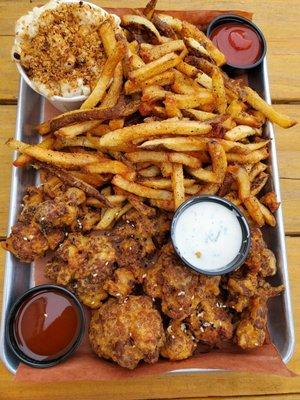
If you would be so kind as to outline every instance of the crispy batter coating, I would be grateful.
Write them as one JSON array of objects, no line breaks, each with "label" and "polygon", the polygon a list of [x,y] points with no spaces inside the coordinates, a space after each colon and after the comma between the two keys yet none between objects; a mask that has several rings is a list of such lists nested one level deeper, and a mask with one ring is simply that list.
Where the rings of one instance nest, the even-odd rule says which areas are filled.
[{"label": "crispy batter coating", "polygon": [[125,214],[120,225],[114,229],[112,236],[116,247],[118,262],[119,267],[127,268],[131,270],[135,277],[140,283],[142,280],[143,270],[149,259],[155,252],[156,248],[153,241],[153,237],[161,237],[166,234],[169,226],[163,217],[156,218],[158,217],[149,218],[143,215],[140,215],[138,211],[134,210],[131,210]]},{"label": "crispy batter coating", "polygon": [[237,343],[241,348],[246,349],[252,349],[263,345],[265,340],[266,335],[267,313],[267,299],[262,297],[254,297],[250,299],[248,308],[242,313],[241,319],[237,326],[235,335],[235,339]]},{"label": "crispy batter coating", "polygon": [[41,232],[38,225],[34,224],[26,225],[18,221],[13,227],[10,235],[2,245],[5,249],[9,251],[22,261],[30,263],[38,258],[42,257],[49,248],[49,244],[45,236]]},{"label": "crispy batter coating", "polygon": [[196,341],[194,337],[188,328],[185,323],[180,320],[171,320],[171,321],[165,333],[166,335],[166,342],[161,350],[160,354],[164,357],[174,361],[186,359],[192,356],[197,346]]},{"label": "crispy batter coating", "polygon": [[112,275],[116,258],[115,250],[109,239],[105,235],[95,236],[84,236],[81,234],[70,234],[59,249],[54,258],[47,263],[45,273],[49,278],[62,285],[67,286],[76,292],[82,302],[91,308],[96,308],[100,306],[102,300],[107,297],[107,293],[103,287],[105,280]]},{"label": "crispy batter coating", "polygon": [[196,310],[188,317],[187,322],[194,336],[200,341],[213,347],[215,346],[219,346],[222,342],[230,340],[233,334],[233,327],[230,314],[226,310],[226,306],[217,298],[209,297],[201,300]]},{"label": "crispy batter coating", "polygon": [[183,319],[188,316],[197,304],[198,275],[189,268],[185,266],[176,255],[170,242],[162,248],[162,249],[157,261],[152,267],[148,268],[144,281],[144,289],[146,293],[153,297],[157,297],[161,298],[162,304],[162,311],[171,318],[176,319]]},{"label": "crispy batter coating", "polygon": [[274,254],[268,249],[266,244],[263,238],[262,233],[260,229],[255,227],[251,227],[251,244],[249,254],[245,262],[249,269],[254,273],[258,273],[264,277],[274,275],[276,272],[276,260]]},{"label": "crispy batter coating", "polygon": [[106,281],[103,286],[106,291],[111,295],[117,297],[126,296],[133,292],[132,291],[136,283],[133,273],[129,270],[125,268],[119,268],[114,271],[113,276]]},{"label": "crispy batter coating", "polygon": [[228,306],[234,309],[238,312],[242,312],[244,308],[248,305],[250,298],[255,295],[257,289],[258,281],[257,275],[250,271],[246,268],[241,268],[230,275],[227,284],[227,289],[229,294],[227,302]]},{"label": "crispy batter coating", "polygon": [[90,323],[89,332],[89,338],[93,349],[98,356],[115,361],[121,366],[130,369],[134,369],[142,359],[148,363],[155,363],[158,359],[160,350],[163,346],[165,342],[165,337],[161,317],[159,313],[153,306],[151,299],[146,296],[129,296],[122,300],[113,299],[111,298],[98,309],[93,315]]}]

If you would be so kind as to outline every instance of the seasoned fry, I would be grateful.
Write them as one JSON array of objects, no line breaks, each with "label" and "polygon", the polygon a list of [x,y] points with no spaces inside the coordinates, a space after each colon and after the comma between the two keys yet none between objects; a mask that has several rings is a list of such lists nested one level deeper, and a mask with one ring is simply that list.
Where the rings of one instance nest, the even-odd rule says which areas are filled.
[{"label": "seasoned fry", "polygon": [[113,119],[109,121],[109,127],[111,131],[118,129],[120,129],[124,127],[124,122],[125,122],[123,118],[118,118],[120,119]]},{"label": "seasoned fry", "polygon": [[149,137],[165,135],[171,134],[172,135],[204,135],[211,130],[211,125],[194,121],[175,121],[170,119],[168,120],[142,123],[137,125],[134,125],[110,132],[100,138],[99,144],[104,147],[112,147],[124,144],[136,139],[140,139]]},{"label": "seasoned fry", "polygon": [[37,160],[51,164],[58,165],[62,167],[68,168],[79,167],[87,164],[99,162],[99,156],[95,154],[79,153],[68,153],[56,151],[51,150],[42,148],[37,145],[29,145],[14,139],[10,139],[5,143],[10,147]]},{"label": "seasoned fry", "polygon": [[[17,158],[13,163],[14,166],[17,167],[23,167],[27,165],[32,161],[32,157],[26,154],[22,154],[17,157]],[[38,146],[45,149],[50,149],[52,148],[55,141],[55,139],[51,136],[44,139],[44,140],[37,145]]]},{"label": "seasoned fry", "polygon": [[261,172],[251,183],[251,195],[256,196],[263,188],[267,182],[269,175],[264,172]]},{"label": "seasoned fry", "polygon": [[223,53],[222,54],[219,50],[206,35],[195,26],[186,21],[183,21],[182,26],[181,34],[186,37],[191,37],[203,45],[211,57],[215,62],[217,66],[221,66],[226,63],[226,59]]},{"label": "seasoned fry", "polygon": [[107,173],[119,174],[130,180],[134,179],[136,174],[134,170],[130,169],[128,166],[123,163],[119,161],[111,160],[105,160],[107,161],[97,162],[99,163],[89,164],[84,166],[84,171],[90,173],[100,173],[98,174]]},{"label": "seasoned fry", "polygon": [[209,53],[203,45],[198,42],[198,41],[191,37],[185,37],[184,40],[184,42],[188,49],[190,54],[194,55],[198,57],[205,57],[210,59],[210,55]]},{"label": "seasoned fry", "polygon": [[177,102],[173,95],[169,94],[167,95],[166,95],[164,103],[166,112],[166,114],[168,118],[177,117],[181,118],[182,116],[182,114],[177,104]]},{"label": "seasoned fry", "polygon": [[143,149],[153,149],[163,147],[170,150],[179,151],[202,151],[206,150],[206,144],[212,139],[206,138],[182,137],[171,137],[173,138],[152,139],[154,140],[147,141],[140,145],[139,147]]},{"label": "seasoned fry", "polygon": [[117,217],[119,213],[121,210],[121,206],[117,206],[106,210],[103,216],[95,228],[97,230],[103,230],[108,228],[113,222]]},{"label": "seasoned fry", "polygon": [[227,161],[230,162],[236,162],[242,164],[255,164],[268,157],[268,153],[267,149],[263,148],[264,149],[257,150],[247,154],[227,153]]},{"label": "seasoned fry", "polygon": [[182,112],[185,117],[191,118],[195,120],[202,121],[206,121],[214,118],[218,115],[216,114],[199,110],[191,109],[184,109]]},{"label": "seasoned fry", "polygon": [[172,173],[172,163],[168,162],[164,162],[163,164],[162,162],[160,166],[161,170],[162,176],[166,178],[169,177],[171,177]]},{"label": "seasoned fry", "polygon": [[140,105],[140,100],[136,100],[126,105],[123,100],[114,106],[105,109],[97,108],[86,110],[84,109],[80,110],[76,110],[65,113],[58,116],[37,126],[37,130],[39,134],[44,135],[48,133],[56,131],[61,128],[69,125],[73,123],[92,120],[103,120],[124,117],[132,114],[137,111]]},{"label": "seasoned fry", "polygon": [[88,131],[95,128],[101,124],[101,121],[89,121],[83,122],[68,126],[59,129],[54,133],[58,136],[60,136],[72,138]]},{"label": "seasoned fry", "polygon": [[143,177],[152,178],[158,176],[160,173],[160,169],[158,168],[159,167],[154,165],[147,168],[140,169],[138,172],[139,175]]},{"label": "seasoned fry", "polygon": [[270,209],[270,211],[274,213],[279,207],[280,206],[280,202],[278,202],[276,196],[275,192],[267,192],[265,195],[260,198],[260,202],[266,206]]},{"label": "seasoned fry", "polygon": [[244,204],[248,212],[252,219],[256,222],[259,227],[261,227],[263,226],[265,222],[264,217],[261,210],[260,203],[255,196],[251,196],[246,199],[244,199]]},{"label": "seasoned fry", "polygon": [[108,18],[101,25],[99,29],[99,33],[105,52],[107,56],[110,56],[113,52],[115,48],[117,42],[115,37],[115,33],[111,22]]},{"label": "seasoned fry", "polygon": [[173,163],[172,182],[172,184],[174,197],[174,201],[175,209],[177,209],[185,200],[185,199],[184,178],[182,164]]},{"label": "seasoned fry", "polygon": [[145,65],[140,68],[140,69],[129,72],[129,78],[135,82],[141,82],[149,79],[156,75],[164,72],[174,67],[181,62],[181,58],[175,53],[169,53],[164,56]]},{"label": "seasoned fry", "polygon": [[154,85],[164,86],[165,85],[170,85],[174,83],[175,75],[174,77],[174,72],[173,70],[169,70],[157,75],[156,75],[148,80],[138,83],[138,84],[134,82],[129,80],[125,82],[124,88],[126,94],[130,94],[135,93],[141,91],[144,87],[148,87]]},{"label": "seasoned fry", "polygon": [[204,87],[210,90],[212,90],[213,87],[212,82],[212,78],[210,76],[203,72],[199,72],[198,74],[197,72],[196,82],[198,83]]},{"label": "seasoned fry", "polygon": [[155,9],[157,2],[157,0],[149,0],[143,12],[146,18],[150,20],[152,19]]},{"label": "seasoned fry", "polygon": [[137,195],[138,196],[155,199],[166,200],[171,200],[172,198],[172,194],[168,191],[149,188],[140,184],[134,183],[127,180],[123,178],[119,175],[115,175],[113,179],[112,180],[112,184],[113,184],[129,192]]},{"label": "seasoned fry", "polygon": [[263,113],[270,121],[275,123],[284,128],[288,128],[294,126],[297,122],[289,117],[276,111],[273,107],[265,102],[254,90],[249,87],[245,87],[244,89],[246,96],[246,101],[255,109]]},{"label": "seasoned fry", "polygon": [[[151,187],[157,189],[172,189],[172,182],[170,179],[164,178],[160,178],[156,179],[143,179],[138,182],[142,184],[145,186]],[[184,189],[189,188],[193,186],[196,180],[192,179],[184,179],[183,181]]]},{"label": "seasoned fry", "polygon": [[82,105],[80,109],[89,109],[94,107],[102,100],[114,74],[114,72],[118,64],[123,58],[125,54],[126,49],[125,45],[122,41],[118,41],[116,45],[114,50],[108,57],[103,68],[100,78],[92,92]]},{"label": "seasoned fry", "polygon": [[175,68],[180,72],[186,75],[186,76],[194,78],[198,73],[199,72],[198,69],[191,65],[183,61],[181,61]]},{"label": "seasoned fry", "polygon": [[174,52],[183,50],[185,47],[183,40],[174,40],[160,45],[154,46],[150,48],[142,44],[141,45],[141,49],[140,54],[143,60],[148,63],[148,62],[153,61],[167,54]]},{"label": "seasoned fry", "polygon": [[125,15],[123,16],[122,17],[122,25],[126,27],[128,29],[138,33],[142,32],[146,32],[156,43],[161,43],[162,41],[161,36],[159,32],[156,28],[153,23],[146,18],[139,15]]},{"label": "seasoned fry", "polygon": [[199,167],[200,161],[196,158],[192,156],[183,153],[175,152],[171,152],[141,151],[131,152],[127,153],[127,157],[130,161],[135,162],[144,162],[165,163],[163,162],[179,163],[183,164],[192,168],[196,168]]},{"label": "seasoned fry", "polygon": [[212,94],[208,91],[204,91],[202,92],[201,92],[189,95],[190,94],[170,94],[169,97],[170,98],[174,99],[178,108],[180,109],[193,108],[199,107],[204,105],[213,103],[213,98]]},{"label": "seasoned fry", "polygon": [[227,101],[224,84],[223,77],[221,73],[218,69],[214,69],[212,76],[212,85],[213,93],[215,97],[216,101],[216,107],[219,113],[221,114],[225,113],[227,106]]},{"label": "seasoned fry", "polygon": [[247,198],[250,196],[250,181],[249,176],[245,168],[241,166],[230,166],[228,169],[229,172],[232,173],[237,181],[238,187],[238,195],[240,199],[242,202]]},{"label": "seasoned fry", "polygon": [[272,213],[269,211],[270,210],[258,200],[258,205],[259,203],[260,210],[263,216],[266,223],[271,226],[274,227],[276,226],[276,220]]},{"label": "seasoned fry", "polygon": [[99,109],[103,109],[113,107],[117,104],[118,101],[122,91],[123,81],[123,70],[122,65],[120,62],[116,67],[115,71],[114,72],[113,79],[112,83],[111,83],[107,93],[105,94],[100,106],[99,105]]},{"label": "seasoned fry", "polygon": [[179,19],[176,18],[169,15],[157,13],[156,16],[176,31],[181,31],[182,29],[183,22]]},{"label": "seasoned fry", "polygon": [[236,141],[243,139],[249,136],[254,135],[257,133],[257,130],[249,126],[245,125],[239,125],[234,128],[230,130],[225,133],[225,139]]}]

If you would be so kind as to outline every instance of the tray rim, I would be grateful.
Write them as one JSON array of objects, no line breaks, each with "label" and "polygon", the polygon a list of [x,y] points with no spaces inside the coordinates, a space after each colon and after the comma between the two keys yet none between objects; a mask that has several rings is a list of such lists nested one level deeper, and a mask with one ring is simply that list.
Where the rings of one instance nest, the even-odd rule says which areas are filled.
[{"label": "tray rim", "polygon": [[[281,206],[277,211],[277,225],[278,235],[282,252],[281,257],[286,270],[282,275],[283,284],[285,285],[285,311],[287,311],[287,327],[289,335],[289,342],[285,356],[282,359],[285,364],[290,360],[293,354],[295,346],[295,338],[294,323],[291,300],[291,296],[285,240],[284,224],[282,210]],[[3,297],[0,332],[0,357],[3,363],[12,374],[16,374],[16,369],[11,364],[6,354],[4,346],[5,328],[9,298],[9,290],[6,289],[12,286],[12,271],[7,268],[9,261],[12,256],[10,253],[7,253],[5,259],[5,269],[3,283]],[[271,139],[271,153],[272,181],[279,201],[281,202],[281,195],[276,144],[276,140],[274,128],[272,123],[268,122],[267,125]],[[11,177],[10,205],[8,223],[8,233],[14,223],[15,215],[14,209],[18,206],[17,199],[17,194],[18,188],[15,184],[16,180],[16,168],[12,168]],[[18,139],[20,134],[21,126],[23,102],[20,95],[27,85],[24,80],[20,77],[19,94],[19,98],[16,116],[16,125],[15,138]],[[262,78],[264,86],[264,98],[270,105],[271,102],[268,73],[267,60],[265,56],[262,66]],[[184,374],[214,372],[223,372],[226,370],[218,369],[210,369],[188,368],[171,371],[170,374]],[[40,95],[42,98],[43,106],[46,100]],[[15,157],[18,152],[14,152]]]}]

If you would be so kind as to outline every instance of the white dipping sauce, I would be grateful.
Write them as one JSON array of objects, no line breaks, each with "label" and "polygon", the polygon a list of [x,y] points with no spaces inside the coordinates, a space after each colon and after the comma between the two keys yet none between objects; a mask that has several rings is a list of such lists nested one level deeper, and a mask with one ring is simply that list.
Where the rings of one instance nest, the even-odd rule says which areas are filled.
[{"label": "white dipping sauce", "polygon": [[232,261],[233,261],[240,251],[243,239],[241,226],[239,222],[235,211],[215,202],[203,201],[191,205],[184,210],[179,216],[175,224],[173,240],[176,247],[181,256],[189,263],[195,267],[205,271],[214,271],[221,270]]}]

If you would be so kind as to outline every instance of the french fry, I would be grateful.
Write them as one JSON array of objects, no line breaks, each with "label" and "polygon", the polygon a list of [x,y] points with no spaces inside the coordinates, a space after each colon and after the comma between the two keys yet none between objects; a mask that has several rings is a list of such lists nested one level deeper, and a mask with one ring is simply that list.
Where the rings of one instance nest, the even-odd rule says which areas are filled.
[{"label": "french fry", "polygon": [[246,96],[246,101],[255,109],[263,113],[270,121],[275,123],[284,128],[288,128],[294,126],[297,122],[289,117],[276,111],[273,107],[265,102],[254,90],[249,87],[245,87],[244,89]]},{"label": "french fry", "polygon": [[250,194],[250,181],[249,176],[246,170],[241,166],[230,166],[228,169],[229,172],[232,173],[237,181],[238,187],[238,195],[240,199],[242,202],[247,198],[249,198]]},{"label": "french fry", "polygon": [[88,131],[95,128],[101,124],[101,121],[87,121],[79,123],[64,127],[59,129],[55,132],[56,136],[60,136],[72,138]]},{"label": "french fry", "polygon": [[160,164],[161,172],[163,177],[171,177],[172,173],[172,163],[168,162],[165,162]]},{"label": "french fry", "polygon": [[182,112],[185,117],[186,117],[203,122],[214,118],[218,115],[216,114],[199,110],[197,110],[190,108],[192,109],[184,109]]},{"label": "french fry", "polygon": [[172,184],[174,197],[174,201],[175,209],[176,209],[185,201],[185,197],[184,180],[182,164],[173,163],[172,182]]},{"label": "french fry", "polygon": [[184,42],[189,51],[189,53],[195,56],[200,57],[205,57],[210,59],[211,58],[209,53],[203,45],[193,38],[191,37],[185,37],[184,40]]},{"label": "french fry", "polygon": [[102,136],[110,131],[109,125],[107,124],[102,124],[98,126],[97,127],[92,129],[88,132],[87,131],[87,136]]},{"label": "french fry", "polygon": [[251,195],[256,196],[263,188],[267,182],[267,181],[269,177],[268,173],[262,172],[251,182]]},{"label": "french fry", "polygon": [[184,74],[189,77],[194,78],[198,73],[199,72],[198,69],[191,65],[183,61],[182,61],[178,64],[177,64],[175,68],[180,72]]},{"label": "french fry", "polygon": [[234,117],[235,122],[239,125],[246,125],[250,126],[254,128],[259,128],[261,127],[263,123],[262,120],[258,120],[255,116],[248,113],[244,111],[241,111],[239,114]]},{"label": "french fry", "polygon": [[177,32],[181,31],[182,30],[182,26],[183,24],[181,20],[172,16],[164,14],[157,13],[156,16],[159,18],[173,29]]},{"label": "french fry", "polygon": [[154,165],[149,167],[141,169],[138,172],[138,174],[143,177],[152,178],[158,176],[160,173],[160,169],[158,168],[159,167]]},{"label": "french fry", "polygon": [[125,122],[123,118],[118,118],[120,119],[113,119],[109,121],[109,127],[111,131],[118,129],[120,129],[124,127],[124,122]]},{"label": "french fry", "polygon": [[120,62],[116,67],[115,72],[114,70],[113,80],[109,88],[107,93],[105,94],[100,106],[99,105],[99,109],[104,109],[108,108],[113,107],[117,104],[119,98],[122,91],[123,81],[123,70],[122,65]]},{"label": "french fry", "polygon": [[148,217],[152,217],[156,214],[155,210],[144,203],[144,198],[124,190],[118,187],[115,187],[115,189],[116,193],[120,193],[124,195],[128,201],[140,214],[145,216]]},{"label": "french fry", "polygon": [[151,199],[150,202],[151,205],[158,208],[165,210],[165,211],[174,212],[175,207],[174,200],[167,200]]},{"label": "french fry", "polygon": [[126,49],[125,44],[121,41],[116,43],[115,49],[107,59],[101,73],[101,76],[92,92],[89,96],[84,102],[81,107],[81,109],[89,109],[94,107],[101,101],[105,94],[106,90],[109,86],[115,70],[117,66],[124,56]]},{"label": "french fry", "polygon": [[256,222],[259,227],[262,227],[265,223],[264,217],[261,210],[260,203],[256,197],[252,196],[251,196],[246,199],[244,199],[244,204],[248,212],[252,219]]},{"label": "french fry", "polygon": [[216,182],[218,183],[222,183],[224,179],[226,173],[227,165],[227,158],[224,150],[222,146],[216,141],[210,141],[207,145],[208,151],[211,158],[212,164],[212,169],[216,177]]},{"label": "french fry", "polygon": [[58,150],[60,150],[66,147],[83,147],[95,149],[97,148],[86,136],[82,136],[76,137],[68,137],[64,138],[64,137],[57,138],[53,146],[53,149]]},{"label": "french fry", "polygon": [[99,32],[98,30],[106,55],[109,57],[113,52],[115,48],[117,42],[115,37],[115,33],[111,22],[108,18],[100,25]]},{"label": "french fry", "polygon": [[155,9],[157,2],[157,0],[149,0],[143,12],[146,18],[150,20],[152,19]]},{"label": "french fry", "polygon": [[189,174],[198,179],[204,182],[215,183],[217,183],[217,178],[213,171],[203,168],[194,169],[190,168],[186,169],[188,170]]},{"label": "french fry", "polygon": [[212,139],[206,138],[182,137],[174,137],[170,138],[166,138],[149,140],[138,146],[143,149],[154,149],[158,148],[163,147],[170,150],[179,151],[205,151],[207,143]]},{"label": "french fry", "polygon": [[273,213],[279,208],[280,204],[277,200],[275,192],[267,192],[265,195],[260,198],[260,202],[266,206],[267,206],[269,210]]},{"label": "french fry", "polygon": [[274,227],[276,226],[276,220],[272,213],[271,213],[267,207],[265,207],[258,199],[258,205],[259,203],[260,210],[263,216],[266,223],[271,226]]},{"label": "french fry", "polygon": [[203,72],[198,72],[195,81],[204,87],[210,90],[214,89],[213,88],[212,82],[212,78],[208,75]]},{"label": "french fry", "polygon": [[199,107],[208,104],[212,104],[213,102],[213,98],[212,94],[208,91],[205,91],[197,93],[188,95],[189,94],[170,94],[169,97],[174,99],[178,108],[180,109],[193,108]]},{"label": "french fry", "polygon": [[174,40],[163,44],[154,46],[150,48],[143,45],[143,42],[141,45],[140,55],[144,61],[148,63],[148,62],[153,61],[167,54],[174,52],[183,50],[185,47],[183,40]]},{"label": "french fry", "polygon": [[130,152],[126,155],[129,160],[133,162],[144,162],[165,163],[163,162],[179,163],[183,164],[192,168],[198,168],[200,163],[198,159],[192,156],[188,155],[184,153],[175,152],[141,151],[135,152]]},{"label": "french fry", "polygon": [[149,188],[145,186],[132,182],[129,181],[125,179],[121,176],[116,174],[112,180],[112,184],[119,187],[124,190],[137,195],[138,196],[155,199],[166,200],[171,200],[172,198],[172,194],[168,191]]},{"label": "french fry", "polygon": [[68,153],[56,151],[51,150],[42,148],[37,145],[29,145],[14,139],[9,139],[6,143],[9,147],[20,152],[29,156],[37,160],[51,164],[58,165],[62,167],[67,168],[80,167],[91,163],[95,163],[99,161],[99,156],[94,154],[80,153]]},{"label": "french fry", "polygon": [[99,162],[92,164],[85,165],[83,168],[84,171],[90,173],[96,173],[101,174],[106,173],[119,174],[125,177],[129,180],[133,180],[134,179],[136,174],[134,170],[130,169],[128,166],[123,163],[119,161],[111,160],[107,160],[105,161]]},{"label": "french fry", "polygon": [[252,152],[248,154],[227,153],[227,161],[230,162],[234,162],[242,164],[250,164],[248,163],[254,164],[259,162],[264,159],[268,158],[268,152],[266,148],[264,148]]},{"label": "french fry", "polygon": [[226,110],[226,113],[232,117],[233,118],[237,117],[243,110],[244,108],[244,104],[241,102],[237,100],[233,100],[229,105]]},{"label": "french fry", "polygon": [[176,99],[171,94],[167,94],[169,95],[166,95],[164,103],[165,106],[166,114],[168,118],[177,117],[181,118],[182,116],[182,114],[180,110],[177,105]]},{"label": "french fry", "polygon": [[202,186],[201,187],[198,193],[198,195],[205,195],[203,194],[210,195],[215,195],[218,191],[220,187],[220,184],[216,183],[207,183]]},{"label": "french fry", "polygon": [[124,88],[125,90],[125,94],[130,94],[135,93],[141,91],[144,87],[148,87],[154,85],[164,86],[165,85],[170,85],[174,83],[175,75],[174,77],[174,72],[173,70],[169,70],[157,75],[156,75],[148,80],[144,81],[137,84],[134,82],[129,80],[125,82]]},{"label": "french fry", "polygon": [[154,102],[165,99],[165,97],[168,93],[167,91],[162,89],[160,86],[156,85],[151,85],[153,86],[148,86],[143,88],[143,92],[142,101],[145,102]]},{"label": "french fry", "polygon": [[[138,182],[144,185],[144,186],[151,187],[157,189],[172,189],[172,183],[171,179],[165,178],[160,178],[156,179],[143,179]],[[185,189],[193,186],[196,180],[192,179],[185,179],[184,178],[183,183]]]},{"label": "french fry", "polygon": [[226,132],[224,138],[233,141],[238,141],[245,138],[249,136],[255,135],[257,132],[257,130],[249,126],[243,125],[239,125]]},{"label": "french fry", "polygon": [[204,135],[211,130],[211,125],[195,121],[176,121],[168,119],[163,121],[158,121],[143,123],[122,128],[122,129],[110,132],[100,138],[99,144],[104,147],[112,147],[124,144],[136,139],[144,139],[144,138],[171,134],[172,135]]},{"label": "french fry", "polygon": [[[23,167],[27,165],[32,161],[32,157],[26,154],[22,154],[17,157],[17,158],[13,163],[14,166],[17,167]],[[45,149],[50,149],[52,148],[55,141],[55,139],[51,136],[44,139],[44,140],[37,145],[38,146]]]},{"label": "french fry", "polygon": [[103,230],[109,228],[110,226],[114,221],[117,217],[119,213],[121,210],[121,206],[117,206],[106,210],[103,216],[95,228],[97,230]]},{"label": "french fry", "polygon": [[201,188],[201,186],[197,184],[193,184],[195,185],[189,187],[185,187],[185,194],[193,195],[197,195],[199,192]]},{"label": "french fry", "polygon": [[135,82],[141,82],[149,79],[156,75],[160,74],[174,67],[181,62],[181,58],[175,53],[170,53],[166,55],[145,65],[140,68],[129,73],[129,79]]},{"label": "french fry", "polygon": [[227,101],[225,89],[224,84],[223,77],[221,73],[218,69],[215,68],[212,75],[212,88],[216,101],[216,107],[219,113],[221,114],[225,113],[227,106]]},{"label": "french fry", "polygon": [[92,186],[97,187],[99,187],[107,181],[103,178],[103,177],[98,174],[82,173],[84,172],[74,171],[69,171],[70,175],[72,175],[76,178],[81,180],[87,183]]},{"label": "french fry", "polygon": [[217,66],[221,66],[226,63],[226,59],[223,53],[220,52],[220,51],[205,34],[201,31],[194,25],[191,24],[186,21],[183,21],[182,26],[181,34],[186,37],[191,37],[203,45],[211,57],[215,62]]},{"label": "french fry", "polygon": [[65,113],[58,116],[37,126],[37,130],[39,134],[44,135],[48,133],[56,131],[61,128],[69,125],[73,123],[81,122],[91,120],[103,120],[124,117],[132,114],[137,111],[140,105],[140,100],[135,100],[130,103],[126,104],[122,101],[111,107],[102,109],[100,108],[95,108],[87,110],[85,109],[76,110]]},{"label": "french fry", "polygon": [[121,17],[122,21],[122,25],[128,29],[134,31],[138,30],[139,32],[142,31],[146,32],[152,39],[156,41],[156,43],[161,43],[162,41],[161,36],[159,32],[156,28],[153,23],[146,18],[139,15],[125,15]]}]

